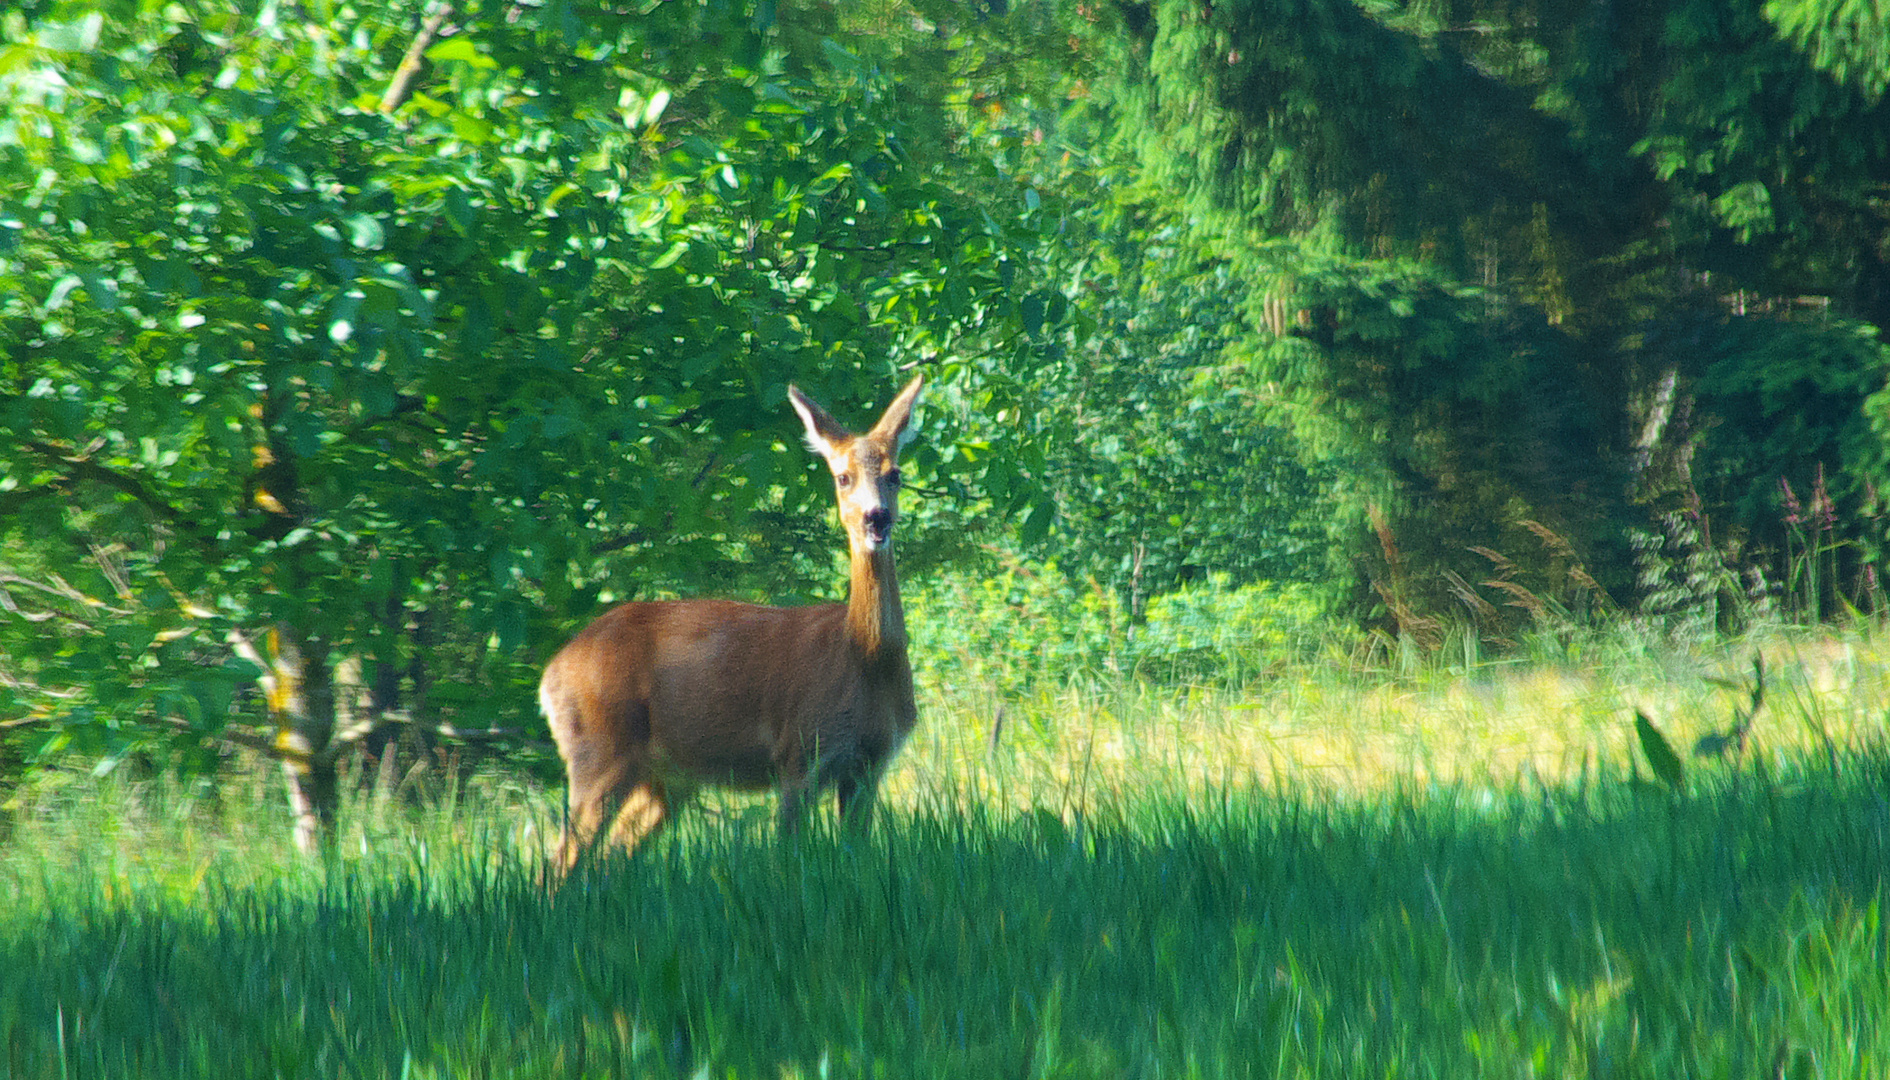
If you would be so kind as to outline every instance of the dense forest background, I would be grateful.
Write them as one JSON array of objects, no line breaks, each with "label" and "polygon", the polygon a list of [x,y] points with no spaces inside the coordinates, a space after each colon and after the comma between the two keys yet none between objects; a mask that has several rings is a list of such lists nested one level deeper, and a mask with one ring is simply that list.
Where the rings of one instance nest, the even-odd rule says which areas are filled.
[{"label": "dense forest background", "polygon": [[615,599],[710,592],[786,603],[833,597],[842,584],[827,492],[784,404],[792,380],[847,419],[870,416],[912,369],[929,375],[900,547],[903,577],[934,614],[1058,603],[1096,614],[1105,649],[1158,635],[1163,611],[1260,629],[1317,609],[1350,632],[1427,649],[1453,637],[1499,648],[1542,620],[1646,619],[1728,631],[1756,618],[1828,619],[1881,612],[1884,493],[1890,485],[1890,23],[1869,0],[1428,2],[1298,0],[655,3],[22,0],[0,15],[0,753],[9,772],[75,750],[106,764],[137,756],[211,770],[234,745],[282,757],[319,806],[341,754],[457,732],[541,733],[531,696],[538,666],[570,632]]}]

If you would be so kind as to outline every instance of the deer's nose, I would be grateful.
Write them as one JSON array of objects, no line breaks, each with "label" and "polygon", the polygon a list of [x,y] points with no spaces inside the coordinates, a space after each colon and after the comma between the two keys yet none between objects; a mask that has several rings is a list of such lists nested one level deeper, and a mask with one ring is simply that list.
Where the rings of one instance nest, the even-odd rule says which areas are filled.
[{"label": "deer's nose", "polygon": [[876,543],[884,542],[890,534],[893,522],[893,514],[889,507],[880,506],[869,510],[863,516],[863,521],[869,535]]}]

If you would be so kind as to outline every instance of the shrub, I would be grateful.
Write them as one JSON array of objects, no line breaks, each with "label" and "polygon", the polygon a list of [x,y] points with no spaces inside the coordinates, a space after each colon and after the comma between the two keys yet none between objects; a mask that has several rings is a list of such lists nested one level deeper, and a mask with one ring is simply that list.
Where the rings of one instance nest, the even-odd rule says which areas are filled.
[{"label": "shrub", "polygon": [[1117,595],[1095,582],[1072,582],[1051,563],[1036,565],[1013,561],[989,573],[957,571],[906,585],[906,601],[914,642],[914,666],[928,679],[949,685],[985,687],[1006,695],[1088,681],[1136,679],[1236,684],[1260,678],[1302,653],[1325,634],[1327,623],[1314,585],[1258,583],[1232,588],[1221,574],[1150,600],[1145,623],[1133,626]]}]

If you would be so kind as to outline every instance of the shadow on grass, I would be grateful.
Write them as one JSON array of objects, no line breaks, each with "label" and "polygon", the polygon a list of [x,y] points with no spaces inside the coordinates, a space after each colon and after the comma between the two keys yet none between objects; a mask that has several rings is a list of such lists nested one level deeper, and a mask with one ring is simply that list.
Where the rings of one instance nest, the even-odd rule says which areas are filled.
[{"label": "shadow on grass", "polygon": [[184,901],[93,890],[57,909],[19,907],[0,921],[0,1071],[9,1075],[652,1076],[1463,1075],[1880,1075],[1890,1056],[1890,957],[1878,915],[1890,842],[1890,754],[1878,749],[1717,776],[1683,797],[1610,775],[1567,790],[1410,792],[1369,803],[1232,794],[1210,808],[1151,797],[1074,824],[1043,811],[1000,821],[975,812],[894,818],[864,841],[816,834],[788,844],[747,823],[700,823],[630,859],[592,867],[547,899],[525,861],[468,854],[459,866],[340,870],[318,889],[205,886]]}]

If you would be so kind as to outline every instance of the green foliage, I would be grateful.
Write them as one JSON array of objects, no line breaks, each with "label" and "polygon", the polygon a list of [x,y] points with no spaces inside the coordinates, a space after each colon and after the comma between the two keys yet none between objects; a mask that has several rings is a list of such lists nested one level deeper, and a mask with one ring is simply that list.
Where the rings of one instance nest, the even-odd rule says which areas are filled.
[{"label": "green foliage", "polygon": [[[1256,392],[1277,396],[1295,437],[1340,476],[1333,553],[1346,563],[1377,546],[1364,521],[1375,506],[1403,548],[1429,608],[1451,605],[1445,572],[1467,578],[1465,548],[1523,554],[1491,539],[1531,519],[1561,534],[1609,590],[1628,598],[1633,472],[1648,463],[1636,436],[1647,429],[1666,369],[1645,345],[1700,286],[1734,306],[1825,297],[1835,314],[1890,328],[1880,184],[1890,160],[1874,15],[1846,2],[1754,6],[1691,0],[1598,11],[1589,4],[1375,4],[1247,0],[1204,7],[1179,1],[1126,5],[1090,24],[1092,39],[1112,57],[1098,83],[1154,179],[1180,193],[1199,246],[1228,267],[1249,298],[1233,351]],[[1689,387],[1680,407],[1706,425],[1719,420]],[[1757,342],[1749,367],[1771,362]]]},{"label": "green foliage", "polygon": [[928,685],[986,689],[1002,697],[1141,679],[1156,685],[1197,683],[1240,687],[1260,680],[1317,650],[1332,631],[1321,590],[1309,584],[1255,582],[1235,587],[1224,574],[1154,596],[1140,618],[1132,621],[1124,601],[1095,582],[1076,583],[1054,563],[1039,567],[1013,561],[987,572],[944,573],[908,584],[906,602],[913,630],[915,670]]},{"label": "green foliage", "polygon": [[1768,0],[1764,15],[1798,48],[1809,54],[1815,65],[1842,81],[1855,83],[1871,99],[1880,99],[1890,84],[1890,14],[1882,4],[1866,0]]},{"label": "green foliage", "polygon": [[[888,72],[784,13],[669,3],[651,11],[459,10],[403,97],[395,63],[424,40],[421,6],[251,5],[215,12],[137,2],[108,18],[76,1],[8,13],[0,146],[0,525],[59,572],[9,581],[0,715],[42,717],[40,752],[120,753],[181,727],[187,748],[224,729],[258,669],[230,645],[287,626],[319,666],[355,654],[435,719],[476,727],[527,721],[532,662],[605,599],[690,587],[804,596],[827,579],[832,537],[820,524],[824,495],[781,402],[793,378],[839,409],[881,398],[896,365],[926,364],[970,394],[1008,383],[1001,365],[955,357],[972,334],[986,348],[1015,336],[1025,320],[1008,284],[1035,226],[976,201],[939,173],[944,137],[907,138],[915,109]],[[1004,455],[972,461],[952,449],[963,431],[945,425],[913,450],[913,471],[975,490],[994,477],[1027,500]]]},{"label": "green foliage", "polygon": [[[1827,294],[1880,327],[1885,325],[1884,219],[1872,193],[1890,157],[1890,104],[1867,86],[1890,76],[1890,69],[1861,57],[1850,84],[1835,81],[1784,39],[1754,6],[1689,0],[1676,3],[1666,31],[1667,42],[1683,50],[1654,86],[1659,98],[1638,148],[1661,179],[1671,185],[1674,234],[1699,268],[1729,274],[1737,283],[1776,296]],[[1772,15],[1809,34],[1813,6],[1832,10],[1836,4],[1778,5]]]},{"label": "green foliage", "polygon": [[1353,611],[1410,630],[1415,623],[1470,617],[1472,637],[1507,642],[1549,605],[1579,622],[1632,592],[1616,548],[1623,515],[1616,499],[1629,479],[1623,462],[1610,460],[1607,395],[1600,391],[1596,351],[1581,339],[1542,322],[1538,310],[1512,307],[1502,296],[1442,281],[1431,267],[1412,261],[1317,258],[1281,249],[1274,289],[1245,298],[1246,336],[1227,349],[1214,378],[1264,394],[1306,456],[1320,461],[1318,502],[1326,579],[1353,585]]},{"label": "green foliage", "polygon": [[1229,267],[1192,261],[1178,233],[1142,206],[1092,208],[1098,243],[1086,248],[1075,301],[1095,328],[1074,338],[1062,361],[1045,371],[1044,407],[1061,421],[1058,455],[1047,463],[1046,484],[1059,509],[1055,550],[1065,570],[1093,576],[1116,593],[1137,621],[1149,599],[1214,573],[1234,582],[1315,579],[1326,567],[1322,520],[1332,475],[1304,466],[1298,446],[1274,416],[1275,403],[1247,379],[1229,377],[1223,357],[1240,319],[1237,284]]},{"label": "green foliage", "polygon": [[1128,623],[1118,599],[1099,586],[1075,583],[1052,564],[1040,567],[1015,560],[969,572],[940,573],[902,583],[912,643],[915,675],[926,684],[965,688],[992,687],[1001,695],[1120,676],[1121,666],[1116,654]]},{"label": "green foliage", "polygon": [[[1319,236],[1330,244],[1380,238],[1402,250],[1443,244],[1460,271],[1477,257],[1467,226],[1525,228],[1536,209],[1587,220],[1595,217],[1590,164],[1570,147],[1565,123],[1535,108],[1531,91],[1538,69],[1512,41],[1509,54],[1429,23],[1420,6],[1362,5],[1343,0],[1286,5],[1262,0],[1217,4],[1209,12],[1177,0],[1140,5],[1128,27],[1126,96],[1148,119],[1141,137],[1158,175],[1215,207],[1225,208],[1259,236]],[[1500,33],[1521,29],[1505,19]]]},{"label": "green foliage", "polygon": [[1137,673],[1163,683],[1221,683],[1237,686],[1271,674],[1315,654],[1333,632],[1325,597],[1311,584],[1256,582],[1232,588],[1224,575],[1154,597],[1127,650]]},{"label": "green foliage", "polygon": [[1846,320],[1789,321],[1750,317],[1717,322],[1687,342],[1697,364],[1703,361],[1697,384],[1698,401],[1714,422],[1701,436],[1700,459],[1694,467],[1698,484],[1712,492],[1714,505],[1727,505],[1741,526],[1757,529],[1781,519],[1780,481],[1809,493],[1822,470],[1828,470],[1827,488],[1840,516],[1858,519],[1871,501],[1870,488],[1890,485],[1890,454],[1875,419],[1890,391],[1890,354],[1873,327]]},{"label": "green foliage", "polygon": [[1642,496],[1661,508],[1683,507],[1712,534],[1690,536],[1688,544],[1715,549],[1704,558],[1755,567],[1791,614],[1815,619],[1840,614],[1844,603],[1868,610],[1876,605],[1872,578],[1882,557],[1884,538],[1879,491],[1890,490],[1890,463],[1882,418],[1890,398],[1890,357],[1875,327],[1819,312],[1754,312],[1734,316],[1710,306],[1679,310],[1648,331],[1643,354],[1672,373],[1671,400],[1691,402],[1691,409],[1675,409],[1649,430]]}]

